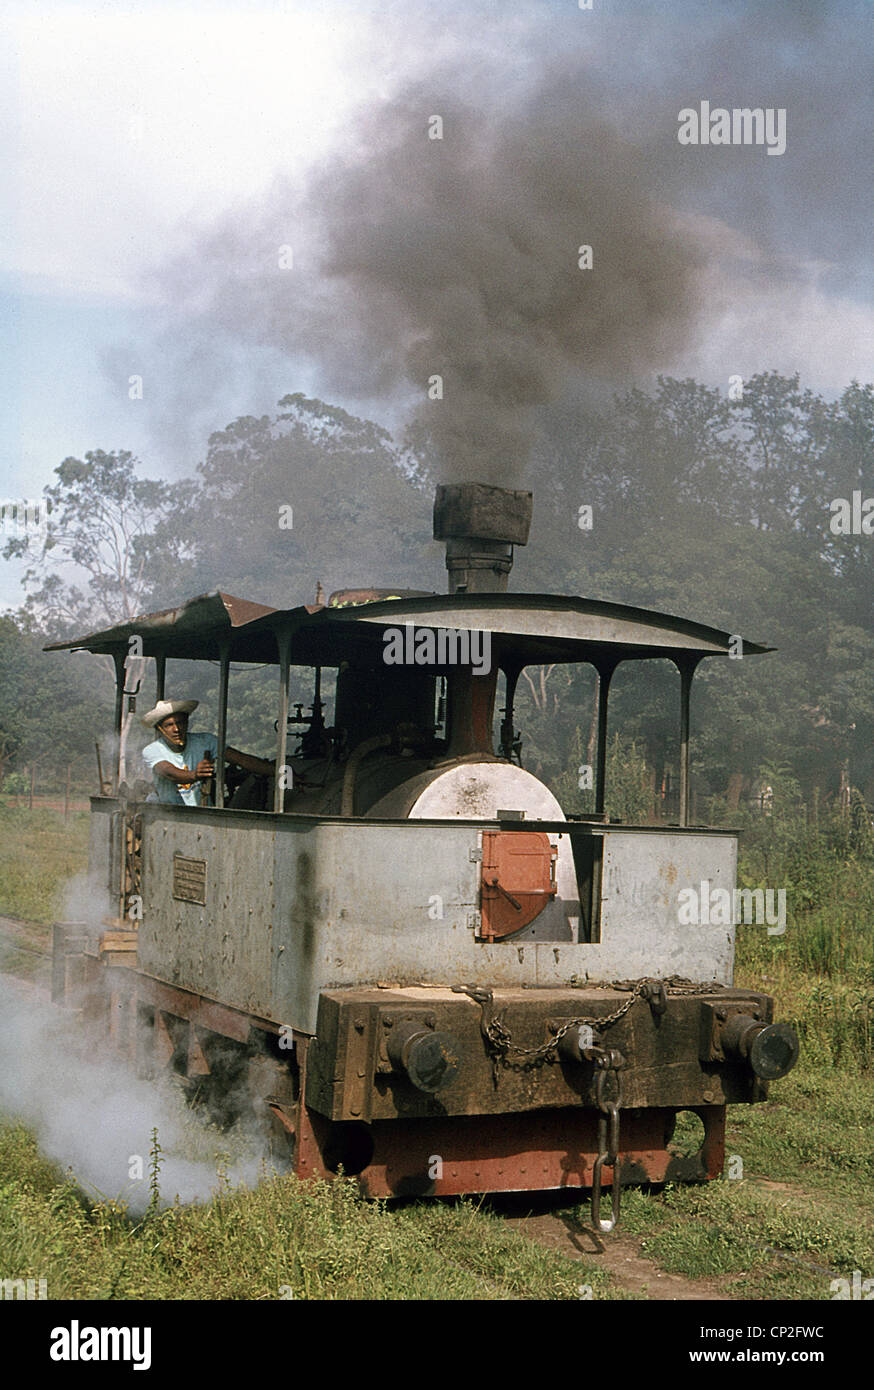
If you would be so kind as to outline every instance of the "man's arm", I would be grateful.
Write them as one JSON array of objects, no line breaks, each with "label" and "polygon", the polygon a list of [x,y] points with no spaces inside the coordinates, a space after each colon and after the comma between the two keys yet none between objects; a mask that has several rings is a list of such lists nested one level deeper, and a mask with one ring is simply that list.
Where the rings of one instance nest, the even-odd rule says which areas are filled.
[{"label": "man's arm", "polygon": [[225,761],[243,769],[264,776],[271,776],[274,772],[274,762],[253,756],[231,747],[225,747]]},{"label": "man's arm", "polygon": [[213,775],[213,764],[204,759],[198,763],[197,768],[193,771],[186,768],[180,768],[173,764],[165,761],[154,764],[153,771],[160,776],[181,784],[189,784],[193,781],[208,779]]}]

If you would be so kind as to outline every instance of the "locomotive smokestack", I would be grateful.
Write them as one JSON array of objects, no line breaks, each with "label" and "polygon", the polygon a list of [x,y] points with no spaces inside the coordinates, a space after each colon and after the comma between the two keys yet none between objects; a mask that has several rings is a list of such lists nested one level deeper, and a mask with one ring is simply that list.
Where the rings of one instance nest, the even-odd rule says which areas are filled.
[{"label": "locomotive smokestack", "polygon": [[527,544],[534,500],[530,491],[513,490],[477,483],[438,485],[435,493],[433,532],[435,539],[446,541],[446,565],[449,575],[449,593],[505,592],[513,559],[513,546]]}]

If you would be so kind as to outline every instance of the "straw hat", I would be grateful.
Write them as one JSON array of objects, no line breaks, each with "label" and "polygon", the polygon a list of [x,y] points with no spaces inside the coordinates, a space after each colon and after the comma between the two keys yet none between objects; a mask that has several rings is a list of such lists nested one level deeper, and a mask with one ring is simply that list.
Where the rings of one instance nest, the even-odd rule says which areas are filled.
[{"label": "straw hat", "polygon": [[141,722],[145,727],[153,728],[172,714],[178,714],[182,713],[189,714],[199,706],[199,700],[163,700],[158,702],[155,707],[143,716]]}]

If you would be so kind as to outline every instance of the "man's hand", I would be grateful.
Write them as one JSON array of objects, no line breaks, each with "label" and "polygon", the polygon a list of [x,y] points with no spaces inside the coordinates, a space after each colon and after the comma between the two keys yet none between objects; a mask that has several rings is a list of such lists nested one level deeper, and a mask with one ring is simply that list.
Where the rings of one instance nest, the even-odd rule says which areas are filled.
[{"label": "man's hand", "polygon": [[208,779],[214,776],[214,764],[211,760],[204,758],[198,764],[196,769],[192,771],[185,767],[181,768],[167,762],[161,762],[155,765],[154,772],[184,787],[190,786],[194,781]]}]

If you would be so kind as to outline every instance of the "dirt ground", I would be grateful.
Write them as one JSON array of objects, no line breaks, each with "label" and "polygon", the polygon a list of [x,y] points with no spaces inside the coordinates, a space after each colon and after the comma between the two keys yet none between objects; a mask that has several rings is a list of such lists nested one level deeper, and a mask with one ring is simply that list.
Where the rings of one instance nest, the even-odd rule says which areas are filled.
[{"label": "dirt ground", "polygon": [[598,1237],[590,1226],[579,1225],[571,1212],[554,1211],[506,1217],[507,1223],[542,1245],[570,1258],[594,1260],[626,1291],[651,1300],[684,1301],[688,1300],[725,1301],[724,1287],[707,1280],[697,1280],[663,1271],[651,1260],[640,1254],[640,1240],[618,1232]]}]

